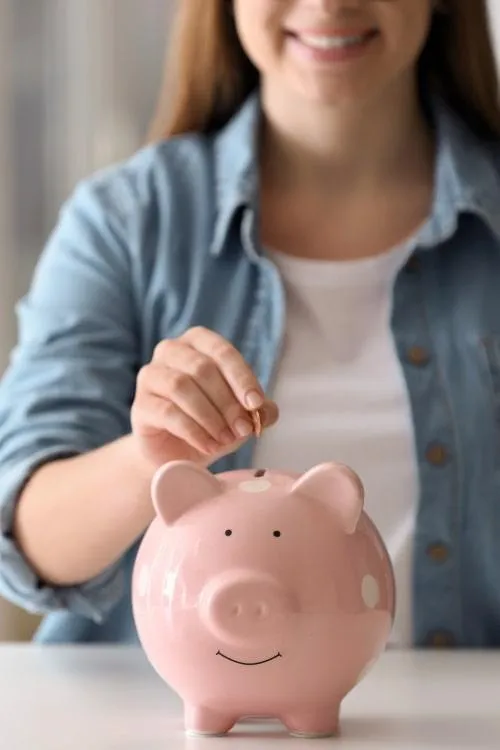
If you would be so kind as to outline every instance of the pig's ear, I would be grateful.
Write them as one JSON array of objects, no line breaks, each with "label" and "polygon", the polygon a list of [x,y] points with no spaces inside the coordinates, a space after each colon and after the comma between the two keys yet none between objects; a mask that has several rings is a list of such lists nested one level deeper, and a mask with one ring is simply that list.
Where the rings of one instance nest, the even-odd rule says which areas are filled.
[{"label": "pig's ear", "polygon": [[222,486],[219,480],[207,470],[192,462],[186,461],[172,461],[161,467],[156,473],[152,481],[151,494],[154,507],[157,514],[167,526],[172,525],[186,513],[198,505],[222,493]]},{"label": "pig's ear", "polygon": [[292,487],[291,494],[297,494],[318,500],[327,505],[335,515],[344,531],[349,534],[354,534],[364,506],[364,488],[357,474],[347,467],[341,464],[331,463],[326,463],[318,465],[301,476]]}]

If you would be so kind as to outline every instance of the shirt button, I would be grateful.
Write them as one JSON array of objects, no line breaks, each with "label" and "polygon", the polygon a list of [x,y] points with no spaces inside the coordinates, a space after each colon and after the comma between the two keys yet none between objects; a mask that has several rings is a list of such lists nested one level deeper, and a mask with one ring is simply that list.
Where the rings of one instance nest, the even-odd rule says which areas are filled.
[{"label": "shirt button", "polygon": [[428,448],[426,454],[426,458],[428,462],[432,465],[437,467],[441,467],[445,465],[449,459],[449,455],[447,450],[445,446],[441,444],[437,443]]},{"label": "shirt button", "polygon": [[433,647],[438,648],[447,648],[454,647],[456,644],[455,638],[451,632],[442,630],[440,631],[435,631],[430,633],[428,637],[428,644]]},{"label": "shirt button", "polygon": [[435,543],[430,545],[427,550],[427,554],[432,561],[439,564],[447,561],[449,557],[449,550],[447,546],[443,544],[439,543]]},{"label": "shirt button", "polygon": [[410,347],[407,353],[407,357],[410,364],[417,366],[425,366],[430,361],[430,356],[427,350],[423,348],[418,346]]}]

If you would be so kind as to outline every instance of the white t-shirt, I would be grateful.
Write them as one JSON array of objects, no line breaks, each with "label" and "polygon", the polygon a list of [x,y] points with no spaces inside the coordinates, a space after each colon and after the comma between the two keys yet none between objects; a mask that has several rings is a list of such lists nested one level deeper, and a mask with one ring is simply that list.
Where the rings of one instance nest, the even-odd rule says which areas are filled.
[{"label": "white t-shirt", "polygon": [[352,261],[320,261],[299,259],[274,251],[267,253],[281,271],[287,298],[287,319],[284,346],[279,358],[272,395],[280,409],[280,421],[258,440],[253,461],[254,467],[285,469],[303,472],[319,463],[331,460],[343,462],[357,471],[366,489],[365,508],[381,533],[394,565],[397,589],[397,610],[390,646],[411,647],[411,579],[412,543],[418,494],[418,478],[412,419],[406,385],[393,340],[391,328],[392,293],[395,276],[408,257],[407,247],[403,246],[381,256]]}]

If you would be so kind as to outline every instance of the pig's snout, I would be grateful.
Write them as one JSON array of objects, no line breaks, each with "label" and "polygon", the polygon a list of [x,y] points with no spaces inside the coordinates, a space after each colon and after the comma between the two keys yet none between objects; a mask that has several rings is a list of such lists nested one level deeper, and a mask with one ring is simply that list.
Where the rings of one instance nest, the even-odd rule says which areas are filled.
[{"label": "pig's snout", "polygon": [[294,609],[291,595],[278,581],[271,576],[241,570],[224,573],[209,581],[202,593],[201,614],[206,626],[217,639],[223,642],[242,644],[265,640],[269,637],[278,635],[283,629],[286,619]]}]

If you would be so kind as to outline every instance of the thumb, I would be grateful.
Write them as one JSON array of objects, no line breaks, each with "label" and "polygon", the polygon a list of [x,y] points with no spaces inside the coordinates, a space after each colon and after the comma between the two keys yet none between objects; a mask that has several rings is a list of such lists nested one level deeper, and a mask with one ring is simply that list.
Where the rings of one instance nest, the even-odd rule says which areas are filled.
[{"label": "thumb", "polygon": [[[259,410],[258,409],[261,422],[262,428],[266,429],[273,426],[278,421],[279,415],[279,410],[277,405],[274,401],[266,400]],[[238,450],[250,438],[245,438],[235,442],[232,446],[227,446],[217,453],[208,458],[205,456],[201,457],[201,461],[202,465],[208,466],[223,457]]]},{"label": "thumb", "polygon": [[278,421],[279,417],[279,409],[276,403],[270,400],[266,400],[263,405],[259,410],[261,421],[262,427],[267,428],[272,427]]}]

